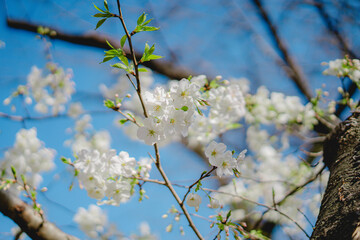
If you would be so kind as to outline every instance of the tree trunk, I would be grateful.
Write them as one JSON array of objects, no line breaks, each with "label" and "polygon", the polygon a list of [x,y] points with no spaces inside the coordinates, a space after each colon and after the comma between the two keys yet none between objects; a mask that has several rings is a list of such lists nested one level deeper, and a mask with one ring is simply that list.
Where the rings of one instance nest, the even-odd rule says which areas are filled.
[{"label": "tree trunk", "polygon": [[24,232],[32,239],[47,240],[78,240],[78,238],[67,234],[63,232],[58,228],[54,224],[42,219],[39,213],[38,213],[30,206],[24,202],[19,198],[12,194],[8,191],[0,190],[0,211],[6,216],[13,220],[21,229]]},{"label": "tree trunk", "polygon": [[330,176],[328,181],[328,185],[322,200],[319,215],[311,239],[323,239],[335,240],[360,239],[360,111],[358,110],[350,117],[339,125],[328,135],[324,144],[324,161],[330,172]]}]

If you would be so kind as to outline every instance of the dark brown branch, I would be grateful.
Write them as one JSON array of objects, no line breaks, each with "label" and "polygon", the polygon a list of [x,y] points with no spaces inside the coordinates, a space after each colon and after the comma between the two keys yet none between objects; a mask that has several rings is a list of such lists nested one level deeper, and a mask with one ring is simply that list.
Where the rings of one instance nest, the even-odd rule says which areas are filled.
[{"label": "dark brown branch", "polygon": [[357,238],[351,238],[360,221],[360,166],[360,108],[352,116],[337,126],[327,138],[324,144],[324,161],[330,172],[330,176],[328,181],[328,185],[321,203],[320,212],[311,239],[331,240],[334,239],[359,239]]},{"label": "dark brown branch", "polygon": [[[106,42],[107,39],[116,49],[120,47],[119,41],[115,40],[108,36],[96,34],[77,35],[65,33],[60,30],[48,27],[53,30],[56,31],[56,35],[48,37],[80,45],[88,46],[105,49],[110,49]],[[176,65],[170,62],[163,60],[157,60],[146,62],[142,64],[147,67],[158,73],[163,75],[171,79],[180,79],[189,77],[191,75],[196,75],[196,74],[182,67]],[[34,24],[23,21],[7,18],[7,25],[12,28],[24,30],[32,32],[37,33],[37,28],[42,24]],[[135,52],[136,58],[141,59],[142,54],[138,52]],[[127,49],[127,57],[131,60],[131,54]]]},{"label": "dark brown branch", "polygon": [[270,32],[270,36],[273,40],[280,56],[286,65],[287,65],[288,69],[286,73],[290,79],[292,79],[304,96],[309,100],[312,98],[312,93],[309,87],[308,82],[300,67],[291,56],[284,42],[281,38],[276,27],[270,18],[268,13],[264,7],[261,0],[252,0],[252,2],[257,9],[261,18]]},{"label": "dark brown branch", "polygon": [[24,232],[32,239],[45,240],[63,239],[68,240],[78,240],[78,238],[67,234],[62,231],[53,224],[47,221],[43,221],[39,213],[38,213],[30,206],[23,201],[19,198],[7,191],[0,190],[0,211],[6,216],[13,220],[21,229]]}]

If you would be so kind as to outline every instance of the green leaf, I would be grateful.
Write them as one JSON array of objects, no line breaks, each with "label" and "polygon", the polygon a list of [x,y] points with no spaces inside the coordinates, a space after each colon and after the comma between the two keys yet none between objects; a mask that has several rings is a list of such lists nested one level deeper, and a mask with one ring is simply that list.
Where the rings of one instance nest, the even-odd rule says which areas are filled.
[{"label": "green leaf", "polygon": [[188,109],[188,107],[186,106],[184,106],[180,109],[186,112]]},{"label": "green leaf", "polygon": [[22,174],[20,175],[22,180],[25,185],[27,181],[26,182],[26,177]]},{"label": "green leaf", "polygon": [[69,164],[70,163],[68,159],[64,157],[61,157],[61,161],[66,164]]},{"label": "green leaf", "polygon": [[201,181],[199,181],[196,186],[195,191],[195,192],[199,191],[199,190],[202,185]]},{"label": "green leaf", "polygon": [[98,17],[96,18],[104,17],[105,18],[109,15],[105,13],[96,13],[98,14],[94,14],[93,17]]},{"label": "green leaf", "polygon": [[37,192],[33,190],[32,189],[31,194],[32,198],[36,198]]},{"label": "green leaf", "polygon": [[106,42],[111,49],[115,49],[114,48],[107,39]]},{"label": "green leaf", "polygon": [[145,68],[138,68],[138,71],[141,72],[146,72],[149,71]]},{"label": "green leaf", "polygon": [[78,176],[79,172],[77,169],[75,169],[74,174],[75,177]]},{"label": "green leaf", "polygon": [[122,69],[127,70],[128,70],[128,67],[125,65],[121,63],[117,63],[110,66],[118,68]]},{"label": "green leaf", "polygon": [[120,43],[122,49],[126,41],[127,37],[126,33],[121,39],[120,42]]},{"label": "green leaf", "polygon": [[231,210],[229,210],[229,212],[227,213],[226,220],[227,218],[228,220],[231,215]]},{"label": "green leaf", "polygon": [[106,18],[102,18],[104,19],[99,20],[96,26],[95,30],[97,30],[106,20]]},{"label": "green leaf", "polygon": [[104,6],[107,11],[109,11],[107,0],[104,0]]},{"label": "green leaf", "polygon": [[104,11],[99,8],[93,3],[94,7],[99,11],[105,13],[105,11]]},{"label": "green leaf", "polygon": [[160,29],[161,28],[150,26],[145,26],[141,29],[144,31],[155,31]]},{"label": "green leaf", "polygon": [[114,102],[108,99],[106,100],[104,100],[104,105],[109,108],[113,109],[115,106]]},{"label": "green leaf", "polygon": [[117,57],[127,66],[127,69],[129,67],[129,63],[127,57],[123,55],[121,55]]},{"label": "green leaf", "polygon": [[230,123],[232,124],[228,124],[227,127],[228,130],[240,128],[242,127],[242,124],[238,123]]},{"label": "green leaf", "polygon": [[153,19],[150,19],[145,22],[141,24],[143,25],[141,26],[145,26],[150,23]]},{"label": "green leaf", "polygon": [[126,119],[122,119],[118,121],[121,123],[119,124],[124,124],[128,121],[130,120]]},{"label": "green leaf", "polygon": [[100,64],[108,61],[114,58],[114,56],[108,56],[104,58],[102,62],[100,62]]},{"label": "green leaf", "polygon": [[148,48],[148,53],[147,51],[148,55],[152,55],[152,53],[153,53],[155,49],[155,45],[153,44],[149,50]]},{"label": "green leaf", "polygon": [[148,57],[148,61],[157,59],[164,58],[161,56],[155,55],[151,55]]},{"label": "green leaf", "polygon": [[137,25],[142,25],[142,24],[146,19],[146,14],[144,13],[138,18],[137,23]]},{"label": "green leaf", "polygon": [[12,167],[11,165],[11,170],[13,175],[15,179],[17,178],[16,173],[17,175],[16,170],[13,166]]}]

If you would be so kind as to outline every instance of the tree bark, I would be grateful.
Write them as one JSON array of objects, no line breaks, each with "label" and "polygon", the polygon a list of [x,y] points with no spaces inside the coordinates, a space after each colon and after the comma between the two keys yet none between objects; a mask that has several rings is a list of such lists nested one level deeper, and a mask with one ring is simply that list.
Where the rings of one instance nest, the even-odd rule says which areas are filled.
[{"label": "tree bark", "polygon": [[[360,221],[360,110],[356,110],[348,119],[341,123],[328,135],[324,144],[324,161],[330,172],[330,176],[328,181],[328,185],[322,200],[319,214],[315,228],[310,239],[327,239],[331,240],[342,239],[359,239],[360,233],[358,228]],[[359,231],[359,236],[356,234]]]},{"label": "tree bark", "polygon": [[0,190],[0,210],[3,214],[11,219],[20,227],[22,231],[26,233],[30,238],[40,240],[78,240],[78,238],[67,234],[62,231],[53,224],[41,218],[40,214],[33,210],[34,209],[16,196],[7,191]]}]

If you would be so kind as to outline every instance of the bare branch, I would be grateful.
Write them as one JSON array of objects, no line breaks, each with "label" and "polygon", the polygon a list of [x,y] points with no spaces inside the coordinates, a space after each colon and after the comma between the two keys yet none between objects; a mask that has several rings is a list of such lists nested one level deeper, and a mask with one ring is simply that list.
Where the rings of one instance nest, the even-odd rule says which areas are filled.
[{"label": "bare branch", "polygon": [[309,87],[308,82],[300,67],[291,56],[284,42],[281,38],[276,27],[270,18],[268,13],[264,7],[261,0],[252,0],[252,2],[259,12],[259,14],[266,26],[270,32],[270,36],[273,40],[278,51],[282,59],[287,66],[289,71],[285,71],[289,78],[291,78],[305,97],[309,100],[312,98],[312,93]]}]

